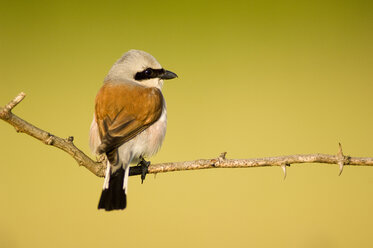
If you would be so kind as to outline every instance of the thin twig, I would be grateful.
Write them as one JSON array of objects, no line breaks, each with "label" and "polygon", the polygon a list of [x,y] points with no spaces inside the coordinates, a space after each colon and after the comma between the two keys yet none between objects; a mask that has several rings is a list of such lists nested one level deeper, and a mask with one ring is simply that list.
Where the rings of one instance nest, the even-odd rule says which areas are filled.
[{"label": "thin twig", "polygon": [[[286,175],[286,167],[292,164],[310,163],[331,164],[335,164],[339,165],[339,174],[341,174],[344,166],[373,166],[373,157],[356,157],[344,156],[341,143],[339,145],[339,150],[336,155],[322,154],[305,154],[273,157],[245,159],[226,159],[226,152],[222,153],[219,157],[211,159],[202,159],[191,161],[151,164],[147,170],[152,174],[175,171],[193,170],[215,168],[239,168],[256,167],[279,166],[283,169],[285,179]],[[106,166],[105,161],[94,161],[74,145],[72,136],[64,139],[51,134],[29,123],[12,113],[13,108],[24,99],[25,94],[22,92],[4,107],[0,107],[0,118],[14,126],[17,132],[25,133],[41,141],[45,144],[56,147],[68,153],[77,161],[79,165],[86,167],[90,171],[97,176],[103,177]],[[140,167],[135,166],[130,169],[130,175],[140,175],[141,171]]]}]

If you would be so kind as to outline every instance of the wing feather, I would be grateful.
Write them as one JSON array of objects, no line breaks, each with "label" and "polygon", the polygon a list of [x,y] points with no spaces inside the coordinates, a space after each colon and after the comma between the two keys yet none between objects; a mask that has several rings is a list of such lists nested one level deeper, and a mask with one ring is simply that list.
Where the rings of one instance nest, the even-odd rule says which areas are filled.
[{"label": "wing feather", "polygon": [[145,87],[131,82],[110,82],[104,84],[98,93],[96,97],[95,113],[101,139],[101,143],[98,149],[98,153],[109,153],[118,148],[118,147],[132,139],[151,125],[158,120],[162,113],[164,101],[160,90],[156,88]]}]

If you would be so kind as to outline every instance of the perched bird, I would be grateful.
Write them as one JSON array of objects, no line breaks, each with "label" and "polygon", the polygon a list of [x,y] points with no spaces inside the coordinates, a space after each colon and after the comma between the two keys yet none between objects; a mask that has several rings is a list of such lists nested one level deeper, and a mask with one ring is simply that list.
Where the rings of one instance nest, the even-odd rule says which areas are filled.
[{"label": "perched bird", "polygon": [[131,50],[126,53],[113,65],[105,79],[103,85],[97,94],[95,101],[95,111],[90,130],[90,146],[93,153],[97,155],[104,154],[107,158],[107,168],[102,192],[97,209],[113,210],[126,208],[127,202],[126,198],[128,187],[129,167],[130,163],[137,163],[143,167],[142,181],[144,179],[149,163],[143,158],[154,155],[159,149],[165,137],[167,121],[167,114],[165,101],[161,91],[164,80],[176,78],[176,74],[163,68],[153,56],[143,51],[137,50]]}]

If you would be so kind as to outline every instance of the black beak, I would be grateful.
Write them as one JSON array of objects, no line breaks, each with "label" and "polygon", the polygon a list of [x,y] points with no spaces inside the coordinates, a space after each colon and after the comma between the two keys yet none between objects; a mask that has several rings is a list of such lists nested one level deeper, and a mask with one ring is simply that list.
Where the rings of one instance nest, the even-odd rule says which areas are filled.
[{"label": "black beak", "polygon": [[164,70],[164,74],[163,72],[160,78],[166,80],[176,78],[178,77],[177,74],[176,74],[173,72],[166,70]]}]

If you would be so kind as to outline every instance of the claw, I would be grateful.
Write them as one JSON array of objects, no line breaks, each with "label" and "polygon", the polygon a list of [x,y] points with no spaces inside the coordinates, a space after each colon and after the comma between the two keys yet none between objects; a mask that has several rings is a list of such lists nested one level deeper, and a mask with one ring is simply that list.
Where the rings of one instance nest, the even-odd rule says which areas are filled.
[{"label": "claw", "polygon": [[141,155],[140,158],[140,163],[139,161],[138,166],[141,166],[141,183],[143,184],[144,179],[145,181],[146,175],[148,172],[148,168],[150,164],[150,161],[146,161]]}]

